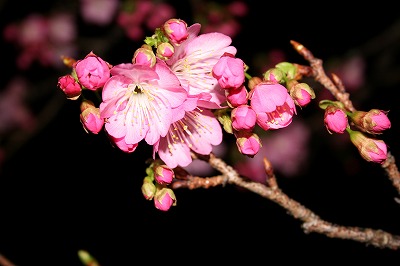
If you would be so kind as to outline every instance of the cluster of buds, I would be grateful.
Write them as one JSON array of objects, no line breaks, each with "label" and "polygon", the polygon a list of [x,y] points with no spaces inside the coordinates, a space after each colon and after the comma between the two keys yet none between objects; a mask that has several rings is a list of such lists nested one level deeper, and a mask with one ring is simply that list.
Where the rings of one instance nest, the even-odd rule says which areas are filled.
[{"label": "cluster of buds", "polygon": [[[303,107],[307,105],[316,96],[313,90],[307,83],[299,83],[296,66],[287,62],[283,62],[268,70],[263,75],[263,79],[256,77],[251,77],[246,73],[247,67],[241,59],[229,54],[224,54],[213,68],[212,74],[217,79],[219,84],[225,91],[227,101],[229,108],[217,112],[220,121],[226,131],[235,135],[237,147],[241,153],[250,157],[254,157],[258,152],[262,145],[261,140],[254,130],[257,125],[265,130],[278,129],[288,126],[292,121],[293,115],[296,115],[296,106]],[[246,76],[249,80],[248,85],[249,91],[244,84]]]},{"label": "cluster of buds", "polygon": [[[390,129],[391,123],[387,115],[389,111],[385,111],[377,109],[372,109],[369,111],[358,111],[358,110],[351,112],[346,109],[343,103],[338,101],[322,100],[319,105],[321,109],[325,110],[324,117],[324,123],[328,132],[332,134],[335,133],[341,134],[346,132],[350,135],[350,140],[356,147],[363,158],[367,161],[383,164],[387,158],[387,147],[384,141],[375,138],[376,135],[382,134],[385,130]],[[352,125],[357,129],[351,129]]]},{"label": "cluster of buds", "polygon": [[[83,91],[86,90],[97,92],[103,87],[110,77],[110,70],[113,66],[99,57],[91,51],[90,53],[86,55],[84,59],[76,60],[66,57],[63,58],[64,64],[72,68],[71,73],[63,76],[59,77],[57,85],[59,89],[63,92],[67,99],[72,100],[76,100],[81,97]],[[95,106],[94,101],[83,99],[80,106],[81,111],[80,120],[85,131],[89,133],[97,134],[102,130],[105,120],[100,118],[100,113],[99,108]]]},{"label": "cluster of buds", "polygon": [[162,211],[166,211],[170,209],[170,207],[176,205],[176,198],[174,193],[172,189],[168,187],[172,182],[175,177],[174,171],[166,165],[160,160],[154,160],[146,170],[147,175],[143,180],[142,188],[141,188],[143,196],[148,200],[153,200],[156,208]]}]

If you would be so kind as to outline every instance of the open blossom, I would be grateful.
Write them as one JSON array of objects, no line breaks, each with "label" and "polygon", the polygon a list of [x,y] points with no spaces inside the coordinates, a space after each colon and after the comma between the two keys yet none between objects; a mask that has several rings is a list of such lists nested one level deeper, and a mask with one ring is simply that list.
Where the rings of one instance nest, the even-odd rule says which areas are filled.
[{"label": "open blossom", "polygon": [[212,109],[224,107],[226,103],[226,98],[224,90],[219,85],[217,79],[211,75],[212,69],[223,54],[228,53],[234,55],[236,54],[236,48],[230,45],[232,40],[229,36],[216,32],[198,35],[201,25],[196,23],[188,28],[189,37],[177,47],[176,45],[174,55],[166,62],[179,79],[183,87],[187,89],[190,95],[195,95],[200,97],[198,105],[202,107]]},{"label": "open blossom", "polygon": [[77,77],[81,85],[90,90],[96,90],[102,87],[110,77],[110,65],[105,61],[101,58],[96,55],[91,51],[84,59],[77,61],[74,65],[74,70],[76,71]]},{"label": "open blossom", "polygon": [[214,115],[210,110],[197,107],[197,97],[189,97],[184,104],[175,110],[176,112],[174,116],[176,120],[172,123],[168,132],[165,137],[160,138],[159,143],[153,146],[154,153],[158,152],[159,157],[171,168],[178,166],[184,167],[188,165],[192,162],[191,151],[204,155],[210,154],[214,146],[219,145],[222,141],[222,129],[220,124]]},{"label": "open blossom", "polygon": [[284,86],[277,83],[270,84],[270,83],[261,82],[254,87],[250,93],[250,105],[257,115],[257,124],[265,130],[283,128],[289,125],[292,121],[293,115],[296,114],[296,108],[293,100]]},{"label": "open blossom", "polygon": [[161,60],[152,68],[142,65],[127,63],[117,65],[111,69],[112,76],[103,87],[102,96],[103,101],[100,105],[100,112],[101,118],[106,119],[105,130],[112,137],[111,140],[116,141],[117,146],[122,147],[125,152],[131,152],[135,149],[126,150],[125,148],[132,148],[143,139],[150,145],[152,145],[157,142],[159,138],[166,135],[173,120],[173,113],[172,109],[182,104],[187,97],[187,93],[185,89],[181,87],[178,79]]}]

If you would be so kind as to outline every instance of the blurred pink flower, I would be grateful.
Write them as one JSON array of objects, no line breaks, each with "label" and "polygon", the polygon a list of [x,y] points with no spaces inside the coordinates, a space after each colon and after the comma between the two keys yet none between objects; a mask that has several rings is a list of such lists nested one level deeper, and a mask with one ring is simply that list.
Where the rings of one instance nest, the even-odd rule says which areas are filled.
[{"label": "blurred pink flower", "polygon": [[16,130],[23,129],[21,130],[31,131],[35,128],[36,120],[33,113],[29,109],[29,105],[25,102],[25,98],[28,87],[27,81],[23,77],[18,77],[11,80],[6,87],[0,94],[0,136],[6,135]]},{"label": "blurred pink flower", "polygon": [[110,24],[115,16],[119,6],[119,0],[80,0],[81,4],[80,9],[81,7],[81,14],[85,22],[90,23],[96,24],[102,26]]},{"label": "blurred pink flower", "polygon": [[226,100],[225,91],[219,85],[217,79],[211,75],[213,67],[224,53],[229,53],[235,56],[237,49],[231,45],[232,39],[228,36],[217,32],[198,35],[201,25],[196,23],[188,27],[189,36],[187,40],[175,47],[175,53],[167,62],[180,81],[183,87],[187,89],[190,95],[194,95],[200,97],[198,104],[201,107],[213,109],[220,108],[226,104]]},{"label": "blurred pink flower", "polygon": [[292,177],[302,172],[307,166],[309,152],[308,150],[310,134],[310,130],[305,124],[295,119],[290,126],[276,131],[269,131],[266,135],[261,137],[263,145],[257,154],[252,158],[245,158],[234,165],[235,169],[241,174],[253,180],[261,183],[265,183],[266,175],[264,168],[263,159],[265,157],[271,162],[274,169],[277,174],[281,174],[286,177]]},{"label": "blurred pink flower", "polygon": [[76,30],[72,14],[64,13],[54,13],[47,17],[41,14],[32,13],[19,23],[12,23],[5,26],[3,33],[5,40],[14,43],[16,47],[20,52],[16,59],[17,67],[24,70],[28,69],[35,60],[45,67],[51,66],[59,68],[62,64],[61,56],[67,54],[74,56],[76,52],[76,48],[74,42],[76,38]]}]

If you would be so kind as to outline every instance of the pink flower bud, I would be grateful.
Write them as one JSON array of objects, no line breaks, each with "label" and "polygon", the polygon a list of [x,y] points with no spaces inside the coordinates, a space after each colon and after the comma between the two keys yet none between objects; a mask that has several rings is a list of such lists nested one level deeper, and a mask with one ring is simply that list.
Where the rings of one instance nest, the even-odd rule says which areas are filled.
[{"label": "pink flower bud", "polygon": [[169,210],[171,206],[176,206],[176,198],[174,193],[172,189],[164,187],[156,191],[156,193],[154,197],[154,204],[156,208],[162,211],[167,211]]},{"label": "pink flower bud", "polygon": [[257,134],[246,131],[239,131],[236,135],[236,144],[238,149],[241,153],[250,157],[254,157],[258,152],[262,146],[261,141]]},{"label": "pink flower bud", "polygon": [[242,105],[233,109],[231,113],[232,125],[233,128],[238,131],[241,130],[251,130],[255,127],[256,123],[256,114],[255,112],[250,106],[246,105]]},{"label": "pink flower bud", "polygon": [[158,57],[164,60],[168,60],[174,53],[174,47],[169,43],[165,42],[158,45],[156,52],[157,57]]},{"label": "pink flower bud", "polygon": [[106,82],[110,77],[110,65],[105,61],[96,55],[92,51],[83,59],[78,61],[74,64],[74,68],[76,72],[79,81],[81,85],[90,90],[96,90],[104,86]]},{"label": "pink flower bud", "polygon": [[233,107],[238,107],[236,106],[247,104],[248,98],[247,100],[248,92],[245,86],[243,85],[238,88],[232,88],[225,90],[228,103]]},{"label": "pink flower bud", "polygon": [[365,132],[372,134],[380,134],[385,130],[389,129],[391,127],[391,123],[387,115],[388,112],[383,111],[378,109],[372,109],[368,112],[362,111],[357,111],[350,114],[350,117],[355,124],[362,130]]},{"label": "pink flower bud", "polygon": [[375,139],[369,138],[362,133],[358,131],[354,131],[347,129],[350,135],[350,139],[352,143],[356,146],[360,154],[366,161],[379,163],[382,164],[386,161],[387,157],[387,146],[384,141]]},{"label": "pink flower bud", "polygon": [[156,57],[154,53],[151,48],[147,45],[143,45],[143,46],[137,49],[134,54],[132,61],[132,63],[136,64],[145,65],[151,67],[153,67],[156,63]]},{"label": "pink flower bud", "polygon": [[80,106],[81,113],[80,116],[80,120],[86,132],[90,132],[94,134],[98,134],[100,132],[103,127],[104,123],[104,119],[100,119],[100,110],[94,106],[93,102],[89,100],[83,100]]},{"label": "pink flower bud", "polygon": [[63,91],[67,98],[67,99],[74,100],[78,99],[81,94],[82,90],[80,84],[76,81],[72,75],[66,75],[59,78],[57,86]]},{"label": "pink flower bud", "polygon": [[289,92],[294,101],[298,106],[303,107],[309,104],[311,100],[315,98],[315,94],[314,91],[308,84],[304,83],[298,83],[296,80],[294,85],[290,87]]},{"label": "pink flower bud", "polygon": [[175,175],[174,176],[174,171],[166,165],[156,165],[154,169],[154,177],[157,183],[162,184],[170,184],[172,181]]},{"label": "pink flower bud", "polygon": [[272,68],[268,70],[263,74],[263,80],[275,83],[281,83],[285,80],[286,76],[284,72],[281,69],[277,68]]},{"label": "pink flower bud", "polygon": [[245,66],[244,62],[240,59],[235,57],[231,54],[225,53],[218,61],[213,67],[212,72],[213,77],[217,79],[220,86],[224,89],[234,88],[238,88],[243,84],[245,80],[245,76],[244,72]]},{"label": "pink flower bud", "polygon": [[330,105],[325,109],[324,118],[324,123],[329,133],[333,132],[343,134],[346,129],[348,126],[348,119],[346,113],[340,108],[334,105]]},{"label": "pink flower bud", "polygon": [[178,45],[184,41],[188,38],[189,34],[187,30],[187,23],[184,21],[180,19],[168,19],[163,25],[162,29],[167,38],[173,43],[173,44]]}]

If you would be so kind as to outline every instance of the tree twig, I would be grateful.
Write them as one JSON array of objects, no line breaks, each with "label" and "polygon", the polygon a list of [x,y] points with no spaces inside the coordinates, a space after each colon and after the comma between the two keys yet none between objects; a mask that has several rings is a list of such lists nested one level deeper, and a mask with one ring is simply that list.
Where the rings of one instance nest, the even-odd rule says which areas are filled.
[{"label": "tree twig", "polygon": [[333,224],[322,219],[312,211],[296,201],[292,199],[281,190],[276,182],[268,183],[273,185],[266,185],[243,178],[229,165],[213,154],[209,156],[202,156],[198,158],[206,161],[215,169],[223,174],[211,178],[191,177],[185,180],[179,180],[179,185],[172,188],[181,188],[186,187],[191,189],[200,188],[209,188],[211,183],[213,186],[229,184],[235,185],[244,188],[276,203],[288,211],[288,214],[299,220],[303,221],[302,227],[305,233],[309,233],[313,232],[323,234],[329,237],[356,241],[381,248],[387,248],[395,250],[400,249],[400,236],[394,235],[385,231],[368,228],[350,227]]}]

